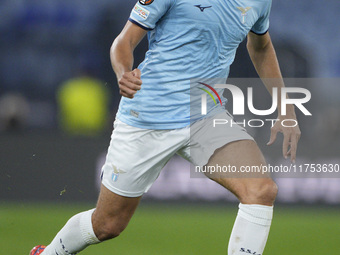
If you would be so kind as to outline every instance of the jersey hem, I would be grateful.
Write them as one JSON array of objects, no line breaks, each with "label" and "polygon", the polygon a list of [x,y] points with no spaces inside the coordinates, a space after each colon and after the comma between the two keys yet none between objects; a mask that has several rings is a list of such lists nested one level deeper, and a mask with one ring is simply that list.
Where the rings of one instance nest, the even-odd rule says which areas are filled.
[{"label": "jersey hem", "polygon": [[187,127],[203,119],[209,118],[216,115],[226,111],[224,107],[215,107],[209,111],[207,115],[202,116],[198,117],[191,117],[188,121],[184,121],[180,122],[181,121],[170,123],[172,122],[162,123],[154,123],[146,122],[140,123],[140,120],[138,119],[135,120],[131,118],[131,116],[123,114],[119,109],[116,115],[116,118],[128,125],[139,128],[143,129],[162,130],[168,130],[179,129]]},{"label": "jersey hem", "polygon": [[125,118],[124,115],[118,114],[117,115],[117,119],[118,119],[126,124],[130,125],[131,126],[143,129],[163,130],[165,130],[178,129],[186,127],[190,125],[190,122],[186,123],[181,123],[176,125],[167,123],[165,124],[161,124],[149,123],[151,124],[146,123],[140,124],[128,118]]}]

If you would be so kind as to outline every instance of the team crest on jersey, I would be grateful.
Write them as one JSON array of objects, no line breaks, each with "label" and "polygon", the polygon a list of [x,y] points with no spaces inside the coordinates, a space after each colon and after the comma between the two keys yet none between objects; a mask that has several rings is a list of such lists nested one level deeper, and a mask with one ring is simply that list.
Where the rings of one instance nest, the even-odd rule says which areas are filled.
[{"label": "team crest on jersey", "polygon": [[151,4],[154,0],[139,0],[139,3],[143,5],[147,5]]},{"label": "team crest on jersey", "polygon": [[244,7],[246,8],[242,7],[236,7],[241,11],[241,15],[242,19],[241,20],[242,24],[245,24],[246,20],[247,12],[251,9],[253,8],[251,7]]}]

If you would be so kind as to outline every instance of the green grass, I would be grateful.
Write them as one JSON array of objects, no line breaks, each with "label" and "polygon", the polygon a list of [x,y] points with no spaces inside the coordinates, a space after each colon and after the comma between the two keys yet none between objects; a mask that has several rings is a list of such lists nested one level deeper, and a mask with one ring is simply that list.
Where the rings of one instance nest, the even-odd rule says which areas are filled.
[{"label": "green grass", "polygon": [[[121,255],[188,255],[193,254],[197,255],[226,254],[228,239],[237,211],[235,207],[218,207],[210,205],[191,206],[169,205],[160,203],[155,205],[143,205],[138,209],[129,226],[117,239],[105,242],[102,244],[90,247],[80,254],[87,255],[104,254]],[[325,208],[307,207],[291,208],[278,205],[276,210],[268,243],[264,254],[281,255],[339,254],[340,220],[339,208]],[[49,244],[54,235],[73,214],[89,208],[87,206],[35,204],[10,204],[0,203],[0,239],[1,249],[0,254],[13,255],[26,255],[33,246],[39,244]]]}]

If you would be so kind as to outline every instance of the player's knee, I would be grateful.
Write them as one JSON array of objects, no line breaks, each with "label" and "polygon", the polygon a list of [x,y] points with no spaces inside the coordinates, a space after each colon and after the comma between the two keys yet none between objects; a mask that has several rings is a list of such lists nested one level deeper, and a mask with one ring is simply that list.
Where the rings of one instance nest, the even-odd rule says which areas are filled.
[{"label": "player's knee", "polygon": [[118,224],[111,224],[109,223],[104,226],[102,230],[100,240],[106,240],[118,237],[123,231],[125,228],[126,227]]},{"label": "player's knee", "polygon": [[263,187],[260,188],[258,198],[261,200],[265,203],[269,204],[273,204],[276,198],[278,192],[278,188],[276,184],[273,180],[272,180],[267,183],[265,183]]},{"label": "player's knee", "polygon": [[105,219],[101,219],[98,221],[93,222],[93,228],[95,233],[97,237],[100,241],[103,241],[117,237],[123,232],[126,227],[128,223],[124,220],[117,217],[112,218],[110,217],[106,217]]},{"label": "player's knee", "polygon": [[252,204],[256,204],[271,205],[273,204],[276,198],[278,190],[278,188],[276,184],[273,180],[269,179],[267,179],[255,183],[246,187],[246,191],[241,195],[240,199],[242,203]]},{"label": "player's knee", "polygon": [[126,227],[126,225],[124,224],[119,223],[115,222],[105,222],[101,227],[99,233],[96,233],[98,239],[102,241],[118,237],[123,231]]}]

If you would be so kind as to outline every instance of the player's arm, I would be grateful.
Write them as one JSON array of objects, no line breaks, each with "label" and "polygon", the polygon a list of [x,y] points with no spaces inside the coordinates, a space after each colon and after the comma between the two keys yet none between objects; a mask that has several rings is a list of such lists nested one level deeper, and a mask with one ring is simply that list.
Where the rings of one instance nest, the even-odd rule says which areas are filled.
[{"label": "player's arm", "polygon": [[132,70],[134,61],[133,52],[135,48],[143,38],[146,34],[146,30],[145,30],[129,21],[128,21],[122,31],[114,41],[111,47],[110,52],[110,57],[112,66],[118,80],[118,83],[121,95],[129,98],[133,98],[136,92],[141,89],[141,73],[139,69]]},{"label": "player's arm", "polygon": [[[284,85],[276,54],[268,32],[263,35],[258,35],[252,32],[251,31],[248,35],[247,47],[250,57],[257,72],[260,78],[275,78],[277,79],[264,80],[265,85],[270,94],[272,92],[272,88],[277,87],[279,92]],[[278,99],[278,119],[281,120],[276,122],[271,131],[270,141],[268,142],[268,146],[274,143],[278,132],[282,132],[284,136],[283,145],[283,155],[286,159],[290,155],[292,162],[295,162],[298,141],[301,134],[299,126],[291,127],[285,127],[280,124],[283,119],[291,119],[296,120],[295,110],[293,105],[287,105],[287,110],[286,115],[281,115],[281,97],[279,93]]]}]

